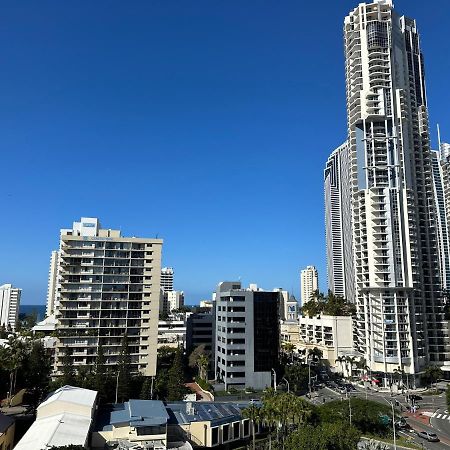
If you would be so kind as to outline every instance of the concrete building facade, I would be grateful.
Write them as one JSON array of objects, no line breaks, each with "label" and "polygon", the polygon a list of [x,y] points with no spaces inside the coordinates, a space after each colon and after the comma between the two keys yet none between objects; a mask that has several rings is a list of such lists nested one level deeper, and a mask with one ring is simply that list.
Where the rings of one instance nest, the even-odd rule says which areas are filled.
[{"label": "concrete building facade", "polygon": [[301,304],[303,305],[311,299],[312,293],[319,289],[318,271],[315,266],[307,266],[305,269],[301,270],[301,281],[300,285],[301,291]]},{"label": "concrete building facade", "polygon": [[355,301],[354,276],[351,209],[350,160],[349,146],[347,142],[335,149],[327,160],[324,177],[325,219],[327,258],[327,272],[328,288],[336,295],[342,296],[352,303]]},{"label": "concrete building facade", "polygon": [[58,291],[55,303],[56,328],[59,338],[56,354],[55,373],[60,373],[63,355],[69,351],[74,365],[92,366],[96,359],[98,347],[102,344],[107,366],[115,367],[118,361],[123,336],[127,334],[133,372],[139,372],[146,376],[154,376],[156,371],[156,358],[160,285],[162,240],[131,237],[122,237],[120,230],[102,229],[97,218],[82,218],[80,222],[74,222],[73,228],[61,230],[58,264]]},{"label": "concrete building facade", "polygon": [[174,289],[174,269],[171,267],[165,267],[161,269],[161,288],[165,291],[173,291]]},{"label": "concrete building facade", "polygon": [[215,301],[215,364],[216,380],[225,384],[226,389],[230,386],[251,387],[255,389],[262,389],[272,385],[272,369],[277,366],[280,347],[279,318],[279,309],[280,297],[279,293],[259,290],[256,285],[252,285],[247,289],[242,289],[241,282],[222,282],[217,286]]},{"label": "concrete building facade", "polygon": [[51,254],[49,271],[47,292],[46,313],[47,317],[54,314],[55,306],[55,302],[57,297],[58,289],[58,270],[59,256],[59,252],[55,250]]},{"label": "concrete building facade", "polygon": [[14,288],[11,284],[5,284],[0,287],[0,326],[3,326],[7,329],[15,330],[17,325],[19,310],[21,294],[22,290],[18,288]]},{"label": "concrete building facade", "polygon": [[348,138],[351,173],[352,229],[355,275],[355,301],[357,310],[355,324],[355,348],[363,355],[372,371],[392,373],[399,368],[410,374],[419,374],[428,364],[442,364],[449,357],[443,310],[436,227],[436,216],[434,196],[423,57],[420,46],[420,39],[415,20],[397,14],[390,0],[379,0],[371,3],[361,3],[345,18],[344,27]]}]

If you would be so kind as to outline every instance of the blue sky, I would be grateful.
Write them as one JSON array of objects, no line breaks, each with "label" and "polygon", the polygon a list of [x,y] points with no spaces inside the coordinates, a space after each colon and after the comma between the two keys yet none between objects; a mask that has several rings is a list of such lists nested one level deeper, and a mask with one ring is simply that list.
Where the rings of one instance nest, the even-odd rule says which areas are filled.
[{"label": "blue sky", "polygon": [[[127,2],[110,0],[88,2],[24,1],[2,1],[0,93],[0,197],[3,215],[0,221],[0,283],[9,282],[23,288],[22,304],[44,303],[50,251],[58,246],[59,229],[68,227],[82,216],[98,216],[106,228],[121,228],[125,235],[164,237],[163,264],[174,266],[176,288],[185,290],[189,304],[208,296],[220,280],[241,278],[244,283],[255,282],[268,289],[279,286],[299,293],[299,269],[309,263],[318,266],[322,288],[326,289],[322,171],[327,155],[346,138],[342,29],[343,16],[359,2],[346,0],[318,2],[233,0],[228,2],[151,0]],[[418,20],[425,55],[431,125],[440,122],[444,139],[450,140],[449,40],[450,1],[397,0],[396,9]]]}]

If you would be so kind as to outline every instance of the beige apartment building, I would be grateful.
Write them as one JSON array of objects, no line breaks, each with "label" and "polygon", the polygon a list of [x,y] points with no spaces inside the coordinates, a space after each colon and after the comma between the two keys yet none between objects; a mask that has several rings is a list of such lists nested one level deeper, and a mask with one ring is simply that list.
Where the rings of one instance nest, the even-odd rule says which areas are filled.
[{"label": "beige apartment building", "polygon": [[50,273],[50,280],[57,280],[56,295],[54,301],[54,310],[59,341],[56,352],[55,373],[60,374],[63,356],[68,348],[75,366],[92,366],[95,362],[100,344],[103,348],[107,366],[115,366],[118,362],[123,335],[127,335],[133,372],[140,372],[146,376],[155,376],[158,329],[158,320],[160,293],[161,260],[162,240],[122,236],[120,230],[102,229],[97,218],[82,218],[80,222],[74,222],[73,229],[61,229],[60,244],[57,261],[52,268],[58,272],[53,277]]}]

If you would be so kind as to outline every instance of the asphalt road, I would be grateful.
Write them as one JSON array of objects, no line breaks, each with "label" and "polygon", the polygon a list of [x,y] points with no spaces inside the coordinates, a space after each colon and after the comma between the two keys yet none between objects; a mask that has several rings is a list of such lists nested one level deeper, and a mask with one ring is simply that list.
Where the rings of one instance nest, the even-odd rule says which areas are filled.
[{"label": "asphalt road", "polygon": [[[445,393],[438,396],[422,396],[422,400],[418,401],[420,407],[418,412],[427,411],[433,415],[430,419],[430,424],[428,425],[412,417],[408,417],[407,421],[414,431],[408,432],[399,432],[404,436],[409,436],[412,440],[425,449],[434,450],[448,450],[450,447],[450,412],[447,412]],[[396,400],[400,403],[404,411],[406,411],[405,395],[400,394],[392,396],[389,392],[378,392],[371,390],[366,390],[358,387],[356,391],[352,391],[349,395],[353,397],[365,398],[385,404]],[[346,395],[325,387],[315,392],[310,402],[318,405],[327,402],[340,399],[345,401]],[[436,433],[440,439],[440,443],[429,442],[417,436],[415,431],[427,431]]]}]

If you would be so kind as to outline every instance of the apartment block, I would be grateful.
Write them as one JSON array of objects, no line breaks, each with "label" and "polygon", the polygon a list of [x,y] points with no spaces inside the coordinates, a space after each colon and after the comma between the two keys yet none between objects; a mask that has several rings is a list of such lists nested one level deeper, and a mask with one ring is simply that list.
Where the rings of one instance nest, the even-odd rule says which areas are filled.
[{"label": "apartment block", "polygon": [[355,348],[366,360],[371,370],[391,374],[400,368],[407,373],[417,375],[429,364],[442,364],[450,357],[444,319],[434,190],[423,55],[416,20],[396,13],[391,0],[380,0],[368,3],[360,3],[344,20],[344,31],[347,118],[350,171],[349,179],[352,216],[352,237],[355,277]]},{"label": "apartment block", "polygon": [[217,287],[215,299],[216,304],[215,315],[215,364],[216,379],[220,382],[224,383],[226,388],[230,386],[252,387],[256,389],[264,389],[272,384],[272,369],[277,366],[280,346],[279,316],[280,293],[276,291],[274,292],[259,290],[255,284],[243,290],[240,282],[222,282]]},{"label": "apartment block", "polygon": [[18,288],[14,288],[11,284],[5,284],[0,287],[0,326],[4,326],[6,329],[10,329],[14,331],[16,327],[18,319],[19,309],[21,294],[22,290]]},{"label": "apartment block", "polygon": [[174,289],[174,269],[171,267],[165,267],[161,269],[161,288],[165,291],[173,291]]},{"label": "apartment block", "polygon": [[72,229],[61,229],[59,254],[57,266],[58,288],[55,304],[56,329],[59,337],[59,341],[56,352],[55,374],[60,373],[63,354],[70,352],[74,365],[91,366],[95,363],[98,347],[102,346],[107,366],[115,367],[118,361],[123,336],[127,334],[133,372],[139,372],[146,376],[155,375],[158,328],[162,240],[122,236],[120,230],[102,229],[98,218],[82,218],[80,222],[74,222]]},{"label": "apartment block", "polygon": [[55,250],[51,253],[49,273],[48,282],[47,296],[46,309],[46,315],[47,317],[54,314],[55,306],[55,302],[57,297],[58,289],[58,270],[59,256],[59,252]]},{"label": "apartment block", "polygon": [[311,299],[311,295],[319,288],[318,273],[317,269],[313,266],[307,266],[305,269],[301,270],[301,276],[300,274],[301,281],[300,285],[301,293],[301,304],[303,305]]},{"label": "apartment block", "polygon": [[205,313],[195,313],[188,315],[186,326],[186,344],[187,352],[189,353],[197,347],[204,344],[206,351],[212,353],[214,349],[213,347],[214,325],[214,315],[212,311]]}]

